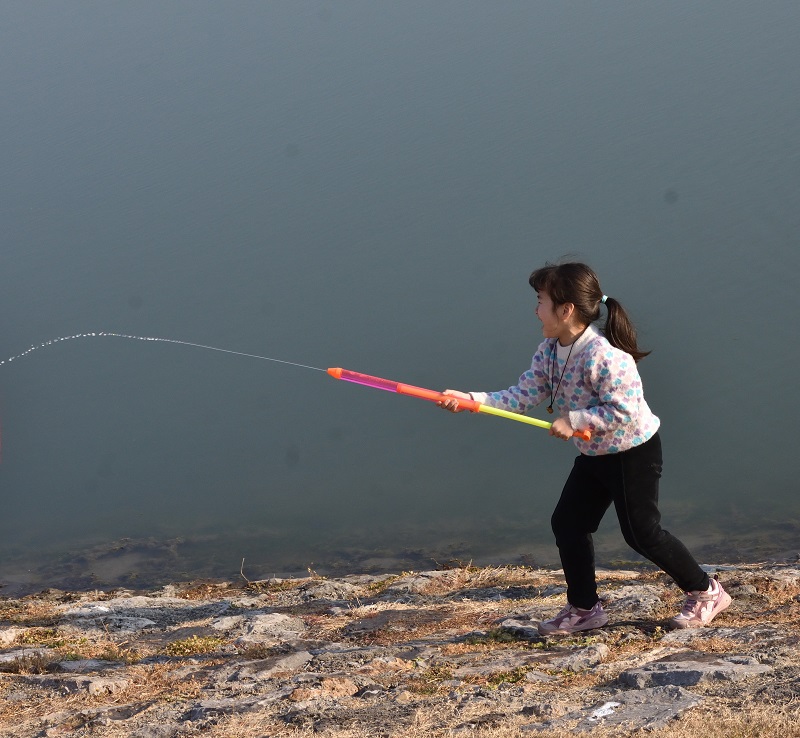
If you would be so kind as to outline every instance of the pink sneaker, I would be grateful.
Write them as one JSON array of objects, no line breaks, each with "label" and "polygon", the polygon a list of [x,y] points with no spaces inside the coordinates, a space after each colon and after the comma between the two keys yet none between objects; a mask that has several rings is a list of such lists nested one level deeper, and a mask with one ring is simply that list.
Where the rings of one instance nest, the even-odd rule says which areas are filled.
[{"label": "pink sneaker", "polygon": [[569,604],[552,619],[540,622],[538,626],[538,632],[542,635],[563,635],[602,627],[607,624],[608,618],[603,610],[601,602],[598,601],[590,610],[579,609]]},{"label": "pink sneaker", "polygon": [[698,628],[708,625],[716,615],[726,609],[731,603],[732,599],[724,590],[721,584],[716,579],[712,579],[709,588],[706,592],[696,591],[686,592],[687,598],[681,612],[670,621],[673,628]]}]

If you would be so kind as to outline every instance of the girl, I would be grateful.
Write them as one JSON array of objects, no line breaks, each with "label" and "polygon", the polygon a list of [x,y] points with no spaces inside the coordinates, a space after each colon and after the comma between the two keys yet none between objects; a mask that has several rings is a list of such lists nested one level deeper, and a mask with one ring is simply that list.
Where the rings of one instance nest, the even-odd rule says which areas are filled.
[{"label": "girl", "polygon": [[[551,520],[568,588],[566,607],[553,618],[538,624],[541,635],[566,634],[602,627],[609,621],[597,594],[592,536],[609,506],[613,502],[626,544],[664,570],[688,596],[682,610],[670,623],[677,628],[704,627],[732,601],[716,579],[710,579],[681,542],[660,526],[660,513],[657,506],[663,455],[658,431],[660,422],[645,402],[636,363],[649,353],[638,349],[635,329],[621,303],[603,294],[596,274],[583,263],[565,263],[536,269],[528,280],[539,298],[536,310],[545,339],[534,354],[531,366],[510,389],[488,393],[445,390],[453,398],[438,403],[450,411],[461,412],[457,399],[470,398],[494,407],[521,413],[528,408],[547,401],[547,411],[556,415],[549,434],[565,440],[572,438],[574,431],[588,429],[592,440],[573,439],[579,451]],[[594,326],[603,304],[609,313],[603,331]]]}]

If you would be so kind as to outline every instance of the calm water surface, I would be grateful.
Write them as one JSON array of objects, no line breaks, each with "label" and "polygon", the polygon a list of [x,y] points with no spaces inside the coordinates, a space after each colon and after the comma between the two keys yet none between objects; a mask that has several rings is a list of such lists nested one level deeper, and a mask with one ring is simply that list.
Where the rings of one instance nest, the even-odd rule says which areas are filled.
[{"label": "calm water surface", "polygon": [[[527,274],[544,262],[572,253],[596,266],[606,292],[627,304],[652,355],[641,366],[649,403],[662,420],[666,459],[662,498],[666,526],[700,551],[719,558],[780,553],[799,545],[795,445],[799,245],[800,117],[798,3],[621,3],[471,2],[105,3],[7,3],[0,31],[0,165],[0,304],[4,358],[56,337],[97,330],[176,339],[324,367],[341,366],[432,388],[499,389],[514,383],[541,339]],[[548,520],[575,451],[534,428],[487,417],[451,416],[428,404],[334,381],[320,372],[172,344],[100,338],[62,342],[0,367],[3,442],[0,582],[139,581],[155,576],[238,576],[243,558],[250,579],[290,571],[434,566],[434,560],[554,562]],[[627,556],[611,515],[599,534],[601,557]]]}]

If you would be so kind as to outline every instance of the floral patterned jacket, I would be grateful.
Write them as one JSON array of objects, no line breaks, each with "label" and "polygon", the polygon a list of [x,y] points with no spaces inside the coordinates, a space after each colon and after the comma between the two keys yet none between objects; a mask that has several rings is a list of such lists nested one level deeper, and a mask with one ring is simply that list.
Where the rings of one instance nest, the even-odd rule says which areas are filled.
[{"label": "floral patterned jacket", "polygon": [[590,325],[573,345],[567,364],[558,356],[557,339],[547,339],[540,344],[532,360],[531,368],[521,375],[517,384],[507,389],[493,392],[471,392],[472,398],[483,404],[518,413],[545,402],[550,403],[552,391],[554,410],[567,419],[575,430],[588,429],[592,435],[591,441],[572,438],[581,453],[594,456],[621,452],[646,442],[655,434],[661,423],[652,412],[644,399],[642,382],[633,358],[628,354],[612,346],[595,325]]}]

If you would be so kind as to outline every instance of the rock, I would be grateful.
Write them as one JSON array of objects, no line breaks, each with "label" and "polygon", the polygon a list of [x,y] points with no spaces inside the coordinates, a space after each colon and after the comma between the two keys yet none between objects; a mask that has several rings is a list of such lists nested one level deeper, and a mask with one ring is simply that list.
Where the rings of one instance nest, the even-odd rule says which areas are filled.
[{"label": "rock", "polygon": [[141,727],[134,730],[129,734],[129,738],[172,738],[184,729],[181,724],[176,722],[163,724],[157,723],[152,724]]},{"label": "rock", "polygon": [[454,733],[471,733],[477,729],[482,728],[495,728],[500,727],[507,717],[502,713],[485,713],[458,725],[453,728]]},{"label": "rock", "polygon": [[158,627],[156,622],[146,618],[117,616],[113,615],[96,618],[77,618],[72,622],[72,626],[86,631],[95,630],[103,632],[116,632],[121,633],[134,634],[148,630],[154,629]]},{"label": "rock", "polygon": [[76,607],[67,608],[63,613],[64,617],[71,618],[94,618],[107,616],[112,613],[112,608],[105,604],[87,604]]},{"label": "rock", "polygon": [[304,601],[319,600],[328,600],[337,601],[354,599],[364,593],[363,589],[354,585],[342,581],[326,580],[313,580],[301,586],[299,590],[301,597]]},{"label": "rock", "polygon": [[453,577],[452,572],[448,571],[430,571],[410,574],[400,577],[391,583],[384,591],[384,595],[389,594],[405,593],[420,594],[425,592],[434,582],[445,580]]},{"label": "rock", "polygon": [[220,601],[189,600],[173,597],[132,596],[114,598],[98,602],[86,602],[78,606],[67,606],[63,611],[63,617],[70,619],[93,618],[104,619],[111,616],[123,618],[142,618],[154,620],[161,626],[176,625],[206,617],[218,616],[230,609],[230,603],[224,600]]},{"label": "rock", "polygon": [[736,599],[760,596],[756,587],[751,584],[727,585],[726,583],[725,588],[730,595]]},{"label": "rock", "polygon": [[299,651],[288,655],[275,657],[268,659],[250,662],[244,665],[231,676],[229,680],[237,680],[248,678],[258,681],[270,679],[274,675],[289,672],[301,671],[313,658],[312,654],[307,651]]},{"label": "rock", "polygon": [[702,564],[700,568],[710,575],[721,572],[730,572],[737,571],[739,567],[731,565],[713,564]]},{"label": "rock", "polygon": [[414,694],[407,690],[400,690],[395,693],[394,697],[394,701],[399,704],[408,704],[417,700]]},{"label": "rock", "polygon": [[13,627],[14,626],[0,629],[0,647],[3,648],[7,647],[13,644],[19,636],[25,632],[25,628]]},{"label": "rock", "polygon": [[755,675],[759,675],[772,671],[771,667],[759,663],[755,658],[744,656],[723,656],[698,652],[681,652],[646,664],[640,667],[621,672],[619,679],[622,683],[637,689],[650,687],[671,685],[678,686],[691,686],[708,681],[739,681]]},{"label": "rock", "polygon": [[556,677],[539,671],[531,670],[526,672],[525,677],[525,681],[532,683],[545,682],[549,682],[554,681]]},{"label": "rock", "polygon": [[351,679],[344,677],[328,677],[320,680],[318,686],[314,687],[300,687],[294,690],[289,696],[290,700],[296,702],[328,698],[336,699],[355,696],[360,690],[359,686]]},{"label": "rock", "polygon": [[397,657],[376,657],[358,668],[358,672],[362,674],[377,675],[381,674],[408,671],[415,668],[414,663],[409,660]]},{"label": "rock", "polygon": [[51,656],[54,656],[55,652],[51,649],[47,648],[16,648],[16,649],[0,654],[0,664],[9,664],[15,661],[21,660],[42,659],[46,659]]},{"label": "rock", "polygon": [[514,649],[491,653],[479,652],[458,657],[454,656],[448,659],[448,663],[454,665],[449,669],[455,678],[477,677],[488,677],[506,672],[512,672],[520,668],[528,668],[533,665],[539,665],[545,655],[527,650],[518,650]]},{"label": "rock", "polygon": [[343,629],[344,634],[350,636],[362,636],[376,633],[384,630],[388,632],[407,632],[422,626],[432,626],[451,616],[451,609],[430,609],[416,608],[414,609],[390,609],[378,611],[373,615],[353,621]]},{"label": "rock", "polygon": [[278,643],[295,641],[302,636],[306,629],[305,624],[298,618],[280,613],[249,613],[244,615],[227,616],[219,618],[212,622],[210,627],[215,630],[238,636],[237,642],[241,644],[256,643]]},{"label": "rock", "polygon": [[779,568],[767,570],[760,573],[760,575],[770,580],[776,585],[780,587],[786,588],[797,585],[800,580],[800,569],[788,567],[786,568]]},{"label": "rock", "polygon": [[620,587],[612,591],[605,591],[600,595],[604,602],[604,607],[608,602],[608,611],[616,617],[623,613],[628,617],[641,618],[651,617],[654,612],[664,604],[661,598],[662,588],[651,585],[640,584],[633,586],[629,585]]},{"label": "rock", "polygon": [[220,698],[203,700],[195,704],[182,716],[182,720],[195,722],[237,713],[248,712],[254,709],[258,706],[259,698],[240,699],[234,698]]},{"label": "rock", "polygon": [[501,622],[499,626],[500,630],[504,631],[518,638],[534,642],[539,642],[543,643],[547,640],[540,635],[537,628],[538,622],[534,622],[528,619],[514,618],[509,618]]},{"label": "rock", "polygon": [[641,578],[643,572],[627,569],[608,569],[600,567],[596,567],[596,577],[598,581],[603,580],[610,580],[614,581],[627,580],[636,580]]},{"label": "rock", "polygon": [[107,670],[120,668],[120,664],[110,661],[94,659],[82,659],[84,660],[60,661],[55,665],[60,671],[70,673],[89,673]]},{"label": "rock", "polygon": [[610,655],[610,649],[604,644],[594,644],[587,647],[579,649],[565,656],[553,659],[549,662],[552,667],[556,669],[577,672],[592,668],[601,663]]},{"label": "rock", "polygon": [[100,695],[113,694],[127,688],[130,684],[130,680],[122,678],[111,678],[99,676],[71,676],[67,677],[44,675],[32,675],[22,677],[23,681],[29,684],[54,690],[64,694],[87,693],[91,695]]},{"label": "rock", "polygon": [[244,615],[233,615],[218,618],[211,623],[210,627],[215,630],[229,633],[237,630],[241,630],[244,625],[250,616]]},{"label": "rock", "polygon": [[767,683],[756,690],[758,700],[783,705],[796,704],[800,698],[800,667],[793,665],[776,670],[773,676]]},{"label": "rock", "polygon": [[571,722],[576,717],[581,717],[574,732],[590,732],[601,726],[624,726],[626,732],[638,729],[653,730],[664,726],[683,712],[701,703],[702,698],[679,687],[668,686],[618,693],[604,702],[593,706],[578,715],[573,713],[560,719],[559,723]]},{"label": "rock", "polygon": [[557,596],[561,594],[565,594],[567,590],[566,586],[560,585],[549,585],[540,591],[539,597],[543,598],[547,598]]},{"label": "rock", "polygon": [[702,641],[714,638],[720,638],[735,644],[740,644],[744,646],[752,644],[774,644],[786,641],[794,641],[796,635],[779,626],[764,624],[759,624],[740,628],[714,628],[680,629],[669,632],[661,639],[661,644],[689,644],[695,641]]},{"label": "rock", "polygon": [[231,600],[231,605],[237,608],[246,609],[259,609],[264,608],[265,604],[269,601],[269,597],[263,594],[262,595],[252,596],[238,597]]}]

